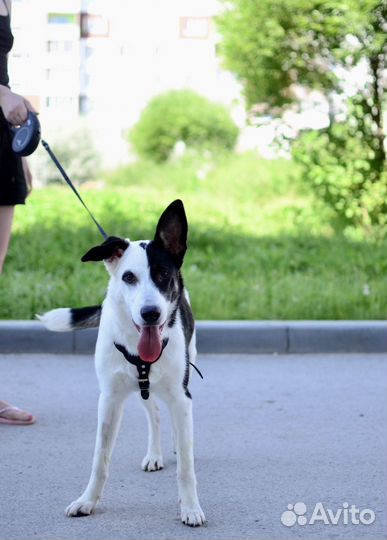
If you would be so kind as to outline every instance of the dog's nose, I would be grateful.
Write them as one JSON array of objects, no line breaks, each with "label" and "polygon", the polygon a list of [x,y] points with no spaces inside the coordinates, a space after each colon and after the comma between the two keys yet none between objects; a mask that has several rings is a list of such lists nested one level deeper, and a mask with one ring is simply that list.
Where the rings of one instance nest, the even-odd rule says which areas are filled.
[{"label": "dog's nose", "polygon": [[146,306],[141,309],[141,315],[146,324],[155,324],[158,320],[161,314],[161,310],[156,306]]}]

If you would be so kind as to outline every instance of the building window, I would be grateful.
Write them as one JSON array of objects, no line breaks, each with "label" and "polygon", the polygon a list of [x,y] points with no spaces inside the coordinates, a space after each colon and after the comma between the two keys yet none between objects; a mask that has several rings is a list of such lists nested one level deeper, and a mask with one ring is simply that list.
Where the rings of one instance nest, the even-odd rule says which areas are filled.
[{"label": "building window", "polygon": [[95,48],[92,47],[88,45],[86,47],[86,58],[88,58],[88,59],[92,57],[93,56],[95,52]]},{"label": "building window", "polygon": [[68,40],[65,40],[63,43],[63,48],[64,52],[71,52],[73,49],[73,42]]},{"label": "building window", "polygon": [[184,39],[208,39],[210,35],[210,29],[211,19],[208,17],[193,17],[185,16],[180,18],[180,37]]},{"label": "building window", "polygon": [[71,97],[55,96],[47,96],[46,99],[46,107],[51,109],[54,108],[66,108],[73,107],[75,103],[75,98]]},{"label": "building window", "polygon": [[49,40],[48,42],[47,40],[46,48],[47,52],[53,53],[70,52],[73,50],[73,42],[69,40],[60,41],[56,40]]},{"label": "building window", "polygon": [[51,24],[77,24],[77,15],[73,13],[49,13],[48,16],[48,23]]},{"label": "building window", "polygon": [[45,71],[47,81],[51,81],[63,84],[75,77],[73,76],[77,73],[74,69],[68,68],[47,68]]},{"label": "building window", "polygon": [[84,95],[80,95],[79,98],[79,113],[81,114],[85,114],[89,113],[92,109],[92,105],[91,101],[88,97]]},{"label": "building window", "polygon": [[81,25],[80,23],[81,38],[98,37],[109,37],[109,21],[106,16],[101,15],[85,13],[81,13]]},{"label": "building window", "polygon": [[59,43],[58,41],[54,41],[51,40],[47,41],[47,52],[58,52],[59,48]]}]

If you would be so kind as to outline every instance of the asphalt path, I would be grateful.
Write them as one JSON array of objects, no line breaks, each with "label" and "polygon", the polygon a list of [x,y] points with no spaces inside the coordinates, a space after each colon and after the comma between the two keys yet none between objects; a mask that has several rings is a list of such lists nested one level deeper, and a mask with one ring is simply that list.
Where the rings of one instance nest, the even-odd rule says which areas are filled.
[{"label": "asphalt path", "polygon": [[164,470],[146,474],[140,467],[147,441],[146,424],[140,401],[134,397],[129,398],[113,457],[110,476],[102,500],[92,516],[71,519],[64,515],[65,506],[80,495],[88,480],[95,438],[98,389],[91,356],[57,355],[0,355],[0,396],[34,413],[39,422],[29,427],[0,426],[0,539],[51,539],[291,539],[295,538],[372,539],[386,538],[386,356],[381,354],[299,355],[227,355],[199,356],[198,365],[205,376],[203,381],[193,372],[190,387],[194,399],[196,468],[200,501],[208,521],[205,527],[192,529],[181,524],[178,511],[175,466],[167,410],[162,406]]}]

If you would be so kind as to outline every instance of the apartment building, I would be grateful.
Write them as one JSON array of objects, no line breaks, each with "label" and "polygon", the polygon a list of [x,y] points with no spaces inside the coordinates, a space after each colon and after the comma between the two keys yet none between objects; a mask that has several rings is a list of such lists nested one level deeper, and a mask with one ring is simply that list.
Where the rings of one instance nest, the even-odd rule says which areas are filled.
[{"label": "apartment building", "polygon": [[40,111],[42,126],[51,134],[76,124],[80,117],[91,127],[107,164],[113,164],[124,159],[127,154],[126,132],[137,120],[146,103],[154,96],[173,88],[191,88],[216,101],[229,105],[241,99],[239,89],[231,75],[223,70],[216,55],[217,37],[213,20],[220,7],[216,0],[113,0],[109,2],[98,0],[13,0],[13,28],[15,43],[10,59],[10,76],[13,90],[29,97]]}]

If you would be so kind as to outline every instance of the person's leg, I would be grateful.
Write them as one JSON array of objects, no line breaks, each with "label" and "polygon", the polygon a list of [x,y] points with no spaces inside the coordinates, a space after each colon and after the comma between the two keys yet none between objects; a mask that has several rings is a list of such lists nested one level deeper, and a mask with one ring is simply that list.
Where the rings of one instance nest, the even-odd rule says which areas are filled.
[{"label": "person's leg", "polygon": [[13,219],[14,213],[14,206],[0,206],[0,274],[2,273],[4,262],[7,254],[11,233]]},{"label": "person's leg", "polygon": [[[0,206],[0,274],[1,274],[8,249],[11,233],[14,211],[14,206]],[[0,423],[35,423],[35,417],[31,414],[16,407],[12,406],[8,403],[0,399]]]}]

